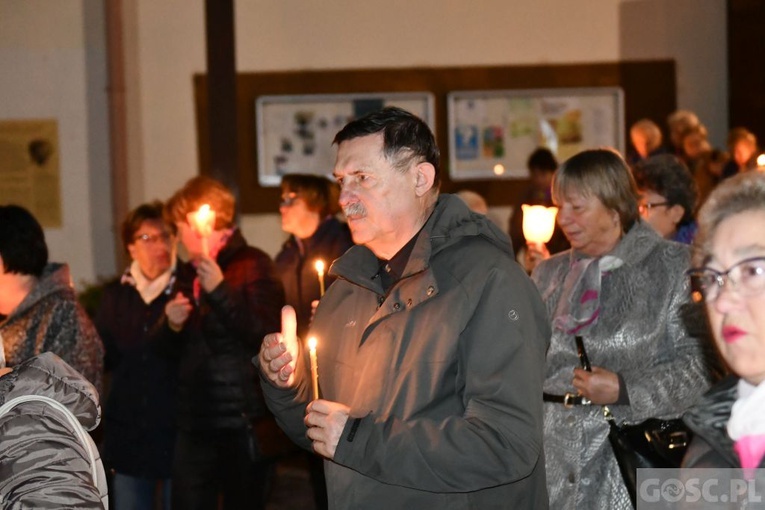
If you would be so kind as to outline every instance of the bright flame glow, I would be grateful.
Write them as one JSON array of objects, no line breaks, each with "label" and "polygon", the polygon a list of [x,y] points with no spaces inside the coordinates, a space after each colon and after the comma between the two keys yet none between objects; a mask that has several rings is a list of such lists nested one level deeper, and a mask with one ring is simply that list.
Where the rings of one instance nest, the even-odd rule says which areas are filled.
[{"label": "bright flame glow", "polygon": [[319,259],[315,261],[315,268],[316,270],[320,275],[324,273],[325,267],[323,260]]},{"label": "bright flame glow", "polygon": [[317,340],[315,337],[310,337],[308,340],[309,351],[315,352],[317,345]]},{"label": "bright flame glow", "polygon": [[191,218],[195,228],[201,236],[206,237],[212,233],[215,221],[215,211],[211,209],[210,204],[203,204],[197,211],[191,214]]},{"label": "bright flame glow", "polygon": [[758,168],[765,168],[765,154],[762,154],[757,157],[756,162]]},{"label": "bright flame glow", "polygon": [[554,230],[556,217],[558,211],[558,207],[546,207],[539,205],[530,206],[532,205],[522,204],[523,216],[523,230],[527,243],[539,243],[543,244],[549,242]]},{"label": "bright flame glow", "polygon": [[498,176],[503,175],[505,171],[505,167],[501,164],[496,164],[493,169],[494,174]]}]

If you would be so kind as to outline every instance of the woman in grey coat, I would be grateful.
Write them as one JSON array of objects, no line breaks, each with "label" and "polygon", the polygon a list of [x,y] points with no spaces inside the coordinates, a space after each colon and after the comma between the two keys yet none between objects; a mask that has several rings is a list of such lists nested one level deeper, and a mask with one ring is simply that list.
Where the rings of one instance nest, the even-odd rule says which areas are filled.
[{"label": "woman in grey coat", "polygon": [[[601,409],[607,403],[617,422],[638,423],[650,417],[677,418],[708,386],[709,373],[701,342],[687,331],[682,317],[702,311],[689,302],[688,283],[684,273],[689,263],[688,247],[664,240],[639,218],[637,189],[625,161],[611,150],[591,150],[579,153],[564,163],[553,181],[553,196],[559,208],[558,222],[573,248],[542,262],[531,275],[542,295],[553,324],[553,333],[546,361],[544,438],[550,508],[631,508],[631,503],[607,437],[609,428]],[[592,367],[591,373],[581,369],[575,339],[581,336]]]}]

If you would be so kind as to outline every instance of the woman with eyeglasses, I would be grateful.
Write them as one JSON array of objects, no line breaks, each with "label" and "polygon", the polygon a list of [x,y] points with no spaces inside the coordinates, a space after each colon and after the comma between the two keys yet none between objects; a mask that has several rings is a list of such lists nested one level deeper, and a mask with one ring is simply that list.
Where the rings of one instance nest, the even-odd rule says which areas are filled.
[{"label": "woman with eyeglasses", "polygon": [[155,495],[160,492],[161,508],[170,509],[170,478],[175,438],[175,409],[177,381],[177,354],[163,351],[163,321],[166,303],[179,291],[176,267],[175,226],[163,220],[163,203],[156,201],[141,205],[129,212],[122,224],[121,235],[124,247],[132,260],[119,280],[110,283],[105,287],[96,316],[95,323],[106,349],[105,368],[110,377],[110,391],[105,397],[104,439],[103,456],[107,470],[112,476],[111,500],[115,509],[132,508],[154,508]]},{"label": "woman with eyeglasses", "polygon": [[[630,497],[608,440],[609,427],[601,407],[607,404],[617,423],[639,423],[649,418],[678,418],[709,385],[709,372],[700,339],[689,332],[683,319],[695,311],[703,323],[702,307],[690,303],[689,285],[684,273],[689,268],[689,247],[662,239],[638,214],[638,192],[629,169],[619,154],[610,150],[586,150],[568,159],[557,171],[552,187],[554,201],[559,208],[557,221],[573,248],[541,262],[532,274],[552,320],[553,332],[547,356],[544,389],[544,445],[550,508],[632,509]],[[581,337],[582,348],[577,349],[577,337]]]},{"label": "woman with eyeglasses", "polygon": [[637,163],[633,169],[633,174],[641,196],[639,206],[640,216],[664,238],[687,244],[692,242],[697,229],[694,214],[696,208],[697,188],[692,175],[684,163],[674,155],[664,154],[650,157]]},{"label": "woman with eyeglasses", "polygon": [[[317,260],[323,261],[326,271],[336,258],[340,257],[353,243],[347,224],[338,220],[336,214],[340,211],[339,202],[339,187],[324,176],[305,174],[285,174],[281,181],[282,198],[279,209],[281,220],[282,230],[290,235],[275,258],[276,267],[285,289],[286,303],[296,309],[298,329],[298,336],[304,337],[308,330],[312,308],[312,301],[319,299],[321,290],[315,264]],[[327,277],[326,285],[332,281]]]},{"label": "woman with eyeglasses", "polygon": [[683,419],[695,433],[684,461],[684,466],[700,468],[723,467],[762,468],[765,451],[765,383],[765,336],[765,174],[757,171],[738,175],[724,182],[712,192],[699,213],[699,231],[695,245],[694,262],[696,266],[689,274],[703,297],[717,348],[732,374],[715,385]]}]

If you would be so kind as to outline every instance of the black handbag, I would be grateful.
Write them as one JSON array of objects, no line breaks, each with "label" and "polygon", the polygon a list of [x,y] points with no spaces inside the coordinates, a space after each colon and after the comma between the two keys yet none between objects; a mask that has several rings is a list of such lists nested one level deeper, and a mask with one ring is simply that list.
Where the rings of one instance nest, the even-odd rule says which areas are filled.
[{"label": "black handbag", "polygon": [[[608,438],[634,509],[636,505],[637,485],[637,468],[676,468],[680,466],[692,434],[680,418],[664,420],[656,418],[650,418],[638,424],[627,424],[617,425],[613,416],[607,406],[603,406],[604,416],[609,425]],[[592,370],[585,350],[582,337],[577,335],[575,339],[578,353],[582,367],[588,371]]]},{"label": "black handbag", "polygon": [[673,419],[665,420],[654,418],[650,418],[638,424],[627,424],[617,425],[607,406],[603,406],[604,415],[609,424],[609,431],[608,438],[633,506],[636,507],[637,484],[637,468],[679,468],[691,438],[692,433],[681,419]]}]

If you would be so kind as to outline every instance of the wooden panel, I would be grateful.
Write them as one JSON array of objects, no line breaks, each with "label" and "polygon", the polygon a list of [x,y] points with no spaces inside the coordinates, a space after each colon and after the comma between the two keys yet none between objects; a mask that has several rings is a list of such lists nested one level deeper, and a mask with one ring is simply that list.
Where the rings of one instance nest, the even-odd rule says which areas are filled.
[{"label": "wooden panel", "polygon": [[[624,90],[626,126],[643,117],[649,117],[662,126],[667,116],[676,108],[675,89],[675,63],[666,61],[657,61],[564,65],[400,69],[250,73],[239,74],[237,84],[237,138],[239,146],[239,178],[240,208],[243,213],[277,212],[278,208],[279,188],[262,188],[257,184],[255,101],[259,95],[428,91],[435,95],[436,137],[442,152],[442,166],[448,161],[446,94],[456,90],[475,90],[618,86]],[[442,167],[443,192],[452,192],[466,187],[483,195],[491,206],[508,205],[524,190],[526,182],[522,180],[481,180],[452,182]],[[194,75],[194,83],[196,104],[200,168],[203,173],[210,173],[210,156],[207,144],[209,125],[206,97],[207,80],[205,75]]]},{"label": "wooden panel", "polygon": [[728,67],[729,89],[729,127],[745,127],[756,134],[760,148],[765,147],[765,38],[762,31],[765,26],[765,3],[761,0],[728,0]]}]

